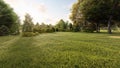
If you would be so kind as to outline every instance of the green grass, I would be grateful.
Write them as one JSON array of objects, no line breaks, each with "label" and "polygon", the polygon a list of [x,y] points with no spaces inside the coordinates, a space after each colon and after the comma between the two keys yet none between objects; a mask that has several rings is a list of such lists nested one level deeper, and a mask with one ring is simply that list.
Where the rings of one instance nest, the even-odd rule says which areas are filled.
[{"label": "green grass", "polygon": [[0,37],[0,68],[120,68],[120,39],[118,38],[111,38],[108,36],[120,36],[120,34],[114,34],[110,35],[105,33],[99,33],[101,34],[95,33],[81,33],[63,32],[58,32],[60,33],[56,33],[40,34],[39,36],[31,37],[10,36],[8,36]]}]

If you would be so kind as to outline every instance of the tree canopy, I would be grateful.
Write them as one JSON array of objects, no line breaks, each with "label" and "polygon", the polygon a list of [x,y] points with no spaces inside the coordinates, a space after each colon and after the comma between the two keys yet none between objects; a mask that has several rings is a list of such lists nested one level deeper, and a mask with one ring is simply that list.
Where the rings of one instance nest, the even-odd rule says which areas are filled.
[{"label": "tree canopy", "polygon": [[11,28],[12,24],[16,22],[18,18],[17,14],[15,13],[11,7],[2,0],[0,0],[0,26],[4,25],[8,27],[9,28]]},{"label": "tree canopy", "polygon": [[27,15],[26,13],[24,22],[23,27],[23,32],[32,32],[33,30],[33,25],[34,25],[32,21],[32,17],[28,14]]},{"label": "tree canopy", "polygon": [[111,25],[113,21],[120,21],[120,16],[119,18],[120,14],[120,8],[119,10],[120,6],[120,1],[118,0],[78,0],[78,2],[73,5],[72,9],[72,13],[70,17],[71,20],[75,23],[77,20],[77,23],[81,23],[80,20],[81,20],[84,22],[82,23],[86,23],[83,21],[87,21],[91,23],[91,24],[95,24],[96,26],[96,31],[98,32],[100,25],[100,24],[107,25],[108,25],[108,32],[111,33]]},{"label": "tree canopy", "polygon": [[[0,0],[0,27],[5,26],[11,31],[8,33],[13,33],[17,31],[16,29],[15,31],[16,26],[15,28],[14,25],[15,24],[16,24],[20,23],[18,21],[19,19],[17,15],[9,5],[7,4],[2,0]],[[17,29],[18,28],[20,27],[17,25]],[[12,30],[13,28],[14,30]]]}]

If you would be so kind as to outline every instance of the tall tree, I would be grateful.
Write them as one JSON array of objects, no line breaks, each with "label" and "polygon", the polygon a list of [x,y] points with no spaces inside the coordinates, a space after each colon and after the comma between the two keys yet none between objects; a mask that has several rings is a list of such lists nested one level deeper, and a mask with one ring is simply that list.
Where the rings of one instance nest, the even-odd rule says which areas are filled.
[{"label": "tall tree", "polygon": [[20,32],[20,25],[21,23],[19,18],[19,16],[17,20],[14,24],[13,23],[11,28],[10,31],[11,33],[16,35],[17,34],[21,33]]},{"label": "tall tree", "polygon": [[35,26],[34,24],[33,31],[34,33],[37,32],[41,33],[41,29],[39,24],[38,22]]},{"label": "tall tree", "polygon": [[[14,23],[18,24],[17,20],[19,19],[17,15],[9,5],[7,4],[2,0],[0,0],[0,27],[4,25],[5,26],[9,28],[11,34],[12,32],[14,31],[10,29],[14,27],[11,27],[14,25],[12,24],[16,24]],[[19,28],[19,27],[18,26],[18,28]]]},{"label": "tall tree", "polygon": [[71,32],[73,30],[73,26],[72,23],[69,23],[68,27],[70,30]]},{"label": "tall tree", "polygon": [[56,25],[57,28],[61,31],[65,31],[66,27],[66,23],[62,18]]},{"label": "tall tree", "polygon": [[21,31],[26,32],[32,32],[33,30],[33,25],[34,25],[32,21],[32,17],[28,14],[27,15],[26,13],[24,22],[23,26],[23,30]]},{"label": "tall tree", "polygon": [[82,1],[83,0],[78,0],[77,2],[73,4],[71,11],[70,19],[73,21],[74,31],[80,31],[81,24],[87,25],[83,23],[86,23],[86,21],[84,17],[82,17],[82,14],[80,10],[80,4]]},{"label": "tall tree", "polygon": [[112,33],[111,30],[111,26],[112,20],[115,21],[120,21],[120,16],[119,18],[120,14],[120,0],[110,0],[110,7],[111,7],[109,11],[108,20],[108,33],[112,34],[110,33]]},{"label": "tall tree", "polygon": [[109,0],[99,0],[101,1],[95,0],[84,0],[84,1],[80,3],[80,10],[83,15],[83,16],[87,21],[91,22],[91,23],[96,25],[96,32],[100,32],[100,24],[104,22],[107,18],[108,13],[106,12],[109,11],[109,6],[106,2]]},{"label": "tall tree", "polygon": [[92,24],[95,24],[96,26],[96,31],[99,32],[100,28],[100,24],[108,24],[108,33],[111,33],[111,22],[114,21],[119,21],[120,19],[119,20],[120,12],[119,14],[120,10],[120,9],[117,8],[120,8],[120,7],[119,3],[120,5],[120,0],[78,0],[78,2],[73,5],[73,9],[76,9],[76,11],[72,10],[72,19],[79,21],[81,19],[77,19],[74,17],[79,17],[86,21],[88,21]]}]

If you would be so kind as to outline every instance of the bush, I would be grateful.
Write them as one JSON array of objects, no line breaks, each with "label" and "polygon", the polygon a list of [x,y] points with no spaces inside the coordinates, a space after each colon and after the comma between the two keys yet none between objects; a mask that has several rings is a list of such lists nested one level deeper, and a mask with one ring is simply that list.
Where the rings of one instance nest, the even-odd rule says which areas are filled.
[{"label": "bush", "polygon": [[51,29],[52,32],[55,32],[55,28],[53,26]]},{"label": "bush", "polygon": [[57,32],[60,30],[57,28],[54,30]]},{"label": "bush", "polygon": [[93,24],[88,24],[90,25],[83,26],[83,32],[90,32],[91,33],[95,31],[96,29],[95,25]]},{"label": "bush", "polygon": [[46,33],[50,33],[55,32],[55,28],[46,28],[45,31]]},{"label": "bush", "polygon": [[73,25],[73,30],[74,32],[78,32],[82,30],[80,30],[80,25],[78,23]]},{"label": "bush", "polygon": [[36,32],[32,34],[35,36],[40,34],[38,33],[40,32]]},{"label": "bush", "polygon": [[35,36],[40,34],[38,32],[32,33],[34,32],[23,32],[22,35],[24,37],[30,37]]},{"label": "bush", "polygon": [[33,32],[36,33],[36,32],[41,33],[42,31],[42,30],[37,28],[33,28]]},{"label": "bush", "polygon": [[13,35],[19,35],[20,33],[20,28],[19,30],[20,24],[18,23],[14,23],[10,29],[10,34]]},{"label": "bush", "polygon": [[10,32],[8,27],[3,25],[0,27],[0,36],[10,35],[9,34]]}]

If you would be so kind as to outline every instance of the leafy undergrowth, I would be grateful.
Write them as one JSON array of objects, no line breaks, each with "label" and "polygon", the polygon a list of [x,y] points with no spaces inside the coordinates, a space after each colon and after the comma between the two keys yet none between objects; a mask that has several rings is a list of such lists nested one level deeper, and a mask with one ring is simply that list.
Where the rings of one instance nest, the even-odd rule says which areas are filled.
[{"label": "leafy undergrowth", "polygon": [[[76,33],[64,32],[60,32],[58,33],[54,33],[42,34],[38,35],[40,36],[30,37],[10,36],[0,37],[0,68],[120,68],[120,39],[112,38],[109,37],[110,35],[102,33],[99,34],[95,33]],[[112,34],[114,37],[116,34]]]}]

